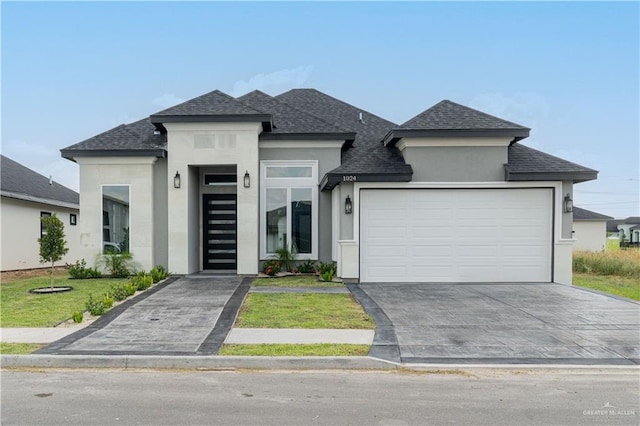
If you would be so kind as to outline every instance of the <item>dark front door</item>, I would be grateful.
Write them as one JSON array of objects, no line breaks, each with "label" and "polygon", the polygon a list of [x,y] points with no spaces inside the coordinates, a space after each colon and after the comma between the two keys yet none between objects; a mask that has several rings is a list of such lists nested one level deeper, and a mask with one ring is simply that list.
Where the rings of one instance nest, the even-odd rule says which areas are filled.
[{"label": "dark front door", "polygon": [[237,194],[203,194],[203,269],[208,270],[237,270]]}]

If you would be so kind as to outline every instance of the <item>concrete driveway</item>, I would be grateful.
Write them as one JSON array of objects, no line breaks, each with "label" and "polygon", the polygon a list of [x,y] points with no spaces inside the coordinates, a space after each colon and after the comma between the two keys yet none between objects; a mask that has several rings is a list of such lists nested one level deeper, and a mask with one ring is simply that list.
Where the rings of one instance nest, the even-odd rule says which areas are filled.
[{"label": "concrete driveway", "polygon": [[575,287],[553,284],[409,284],[374,283],[349,286],[354,294],[375,318],[378,328],[371,355],[386,359],[411,363],[525,363],[568,364],[640,364],[640,304],[620,298],[611,297]]}]

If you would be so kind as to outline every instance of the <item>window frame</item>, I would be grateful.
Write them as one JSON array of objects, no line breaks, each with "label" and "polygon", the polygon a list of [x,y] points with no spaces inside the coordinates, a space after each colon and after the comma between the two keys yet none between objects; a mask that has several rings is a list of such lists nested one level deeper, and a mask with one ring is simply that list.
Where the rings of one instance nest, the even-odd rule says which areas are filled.
[{"label": "window frame", "polygon": [[[266,199],[267,189],[286,189],[287,205],[286,215],[287,221],[287,235],[289,239],[292,234],[292,218],[291,205],[292,189],[299,188],[306,188],[311,189],[311,253],[296,253],[296,259],[301,260],[314,260],[318,259],[318,241],[319,237],[318,226],[318,211],[319,207],[318,186],[318,161],[314,160],[296,160],[292,161],[278,160],[260,160],[260,201],[259,208],[260,220],[259,222],[260,260],[266,260],[275,257],[277,253],[269,253],[266,249],[267,244]],[[270,167],[311,167],[312,172],[310,177],[271,177],[267,178],[267,169]]]},{"label": "window frame", "polygon": [[54,214],[50,213],[52,212],[40,211],[40,238],[43,238],[47,231],[45,226],[42,222],[42,219],[46,217],[50,217]]},{"label": "window frame", "polygon": [[[132,198],[132,184],[114,183],[104,183],[100,185],[100,233],[101,242],[100,243],[101,248],[100,253],[105,254],[104,245],[104,231],[105,227],[104,222],[104,188],[109,186],[126,187],[128,188],[128,211],[129,245],[129,252],[132,253],[133,242],[132,221],[133,216],[132,213],[132,205],[133,207]],[[110,220],[109,229],[111,233],[113,225]]]}]

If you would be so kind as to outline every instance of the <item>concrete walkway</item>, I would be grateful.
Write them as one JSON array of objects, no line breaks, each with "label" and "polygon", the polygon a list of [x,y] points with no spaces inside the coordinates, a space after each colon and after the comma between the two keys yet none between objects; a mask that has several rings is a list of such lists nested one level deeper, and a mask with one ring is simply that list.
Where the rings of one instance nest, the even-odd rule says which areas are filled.
[{"label": "concrete walkway", "polygon": [[0,329],[0,342],[17,343],[26,343],[47,344],[63,338],[77,331],[84,327],[79,327],[75,328],[4,328]]}]

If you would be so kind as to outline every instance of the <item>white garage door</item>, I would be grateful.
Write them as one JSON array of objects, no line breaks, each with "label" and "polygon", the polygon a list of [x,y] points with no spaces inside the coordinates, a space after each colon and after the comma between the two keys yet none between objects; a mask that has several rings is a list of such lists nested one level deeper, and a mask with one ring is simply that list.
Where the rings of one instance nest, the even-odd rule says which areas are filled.
[{"label": "white garage door", "polygon": [[362,190],[360,194],[361,205],[360,282],[551,282],[552,212],[552,189],[531,188],[527,189],[468,189]]}]

